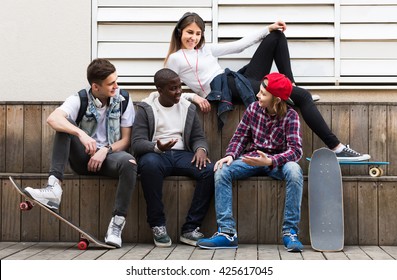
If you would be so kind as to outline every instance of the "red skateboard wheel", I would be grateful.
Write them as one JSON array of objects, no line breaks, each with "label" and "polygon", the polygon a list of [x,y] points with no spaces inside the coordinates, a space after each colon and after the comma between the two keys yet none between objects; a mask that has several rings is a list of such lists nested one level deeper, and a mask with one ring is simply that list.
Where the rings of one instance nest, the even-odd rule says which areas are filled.
[{"label": "red skateboard wheel", "polygon": [[85,239],[81,239],[77,246],[80,250],[86,250],[88,248],[89,242],[89,241]]},{"label": "red skateboard wheel", "polygon": [[21,202],[19,206],[20,208],[20,210],[25,211],[31,210],[33,208],[33,204],[29,201],[24,201],[26,202]]}]

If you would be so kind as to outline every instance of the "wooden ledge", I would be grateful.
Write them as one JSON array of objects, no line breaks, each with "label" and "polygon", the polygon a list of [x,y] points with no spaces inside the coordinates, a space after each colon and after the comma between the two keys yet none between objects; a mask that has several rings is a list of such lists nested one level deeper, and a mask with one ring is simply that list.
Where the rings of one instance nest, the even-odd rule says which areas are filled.
[{"label": "wooden ledge", "polygon": [[[380,181],[385,182],[397,182],[397,176],[384,176],[380,177],[360,176],[354,176],[348,175],[350,176],[342,176],[342,180],[345,182],[352,182],[356,181],[365,182],[376,182]],[[0,173],[0,179],[6,179],[10,176],[17,179],[44,179],[48,178],[48,173]],[[113,179],[113,178],[101,176],[78,175],[76,174],[65,174],[64,176],[65,180],[72,179]],[[251,180],[255,178],[254,180],[263,181],[271,181],[276,179],[265,176],[257,176],[238,181],[247,181]],[[165,179],[168,180],[194,180],[189,177],[185,176],[170,176]],[[307,181],[307,174],[304,178],[305,181]]]}]

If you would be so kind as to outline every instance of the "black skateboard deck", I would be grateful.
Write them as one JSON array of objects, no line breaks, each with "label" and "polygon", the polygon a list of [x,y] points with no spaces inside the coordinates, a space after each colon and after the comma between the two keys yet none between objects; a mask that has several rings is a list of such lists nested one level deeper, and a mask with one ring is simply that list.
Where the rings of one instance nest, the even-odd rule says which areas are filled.
[{"label": "black skateboard deck", "polygon": [[111,249],[117,248],[115,246],[109,245],[105,243],[100,241],[96,238],[90,234],[83,230],[61,215],[47,207],[38,201],[32,198],[24,192],[24,190],[15,182],[11,176],[9,176],[9,180],[11,181],[12,185],[17,192],[22,195],[25,201],[20,203],[20,209],[24,211],[31,210],[33,206],[37,205],[58,219],[79,232],[82,235],[78,244],[78,248],[81,250],[85,250],[88,248],[89,242],[91,242],[100,247]]},{"label": "black skateboard deck", "polygon": [[308,184],[309,212],[309,223],[311,244],[313,249],[319,251],[339,251],[343,249],[344,243],[344,226],[342,182],[340,166],[338,161],[334,152],[326,148],[322,148],[315,151],[312,156],[309,167]]}]

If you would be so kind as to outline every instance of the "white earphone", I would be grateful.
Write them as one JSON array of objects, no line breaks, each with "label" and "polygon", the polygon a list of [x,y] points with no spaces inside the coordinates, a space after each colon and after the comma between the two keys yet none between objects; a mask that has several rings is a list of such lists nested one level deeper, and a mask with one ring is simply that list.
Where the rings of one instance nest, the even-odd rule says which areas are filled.
[{"label": "white earphone", "polygon": [[102,107],[102,103],[101,102],[98,98],[94,98],[93,101],[95,105],[97,108],[101,108]]}]

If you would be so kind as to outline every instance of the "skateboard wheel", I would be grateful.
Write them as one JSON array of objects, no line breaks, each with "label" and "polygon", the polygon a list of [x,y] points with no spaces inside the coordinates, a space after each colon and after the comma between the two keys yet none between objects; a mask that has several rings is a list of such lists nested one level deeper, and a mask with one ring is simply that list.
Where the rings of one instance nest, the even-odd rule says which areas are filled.
[{"label": "skateboard wheel", "polygon": [[20,208],[20,210],[25,211],[31,210],[33,208],[33,204],[31,202],[27,201],[23,202],[21,202],[19,206]]},{"label": "skateboard wheel", "polygon": [[89,241],[85,239],[81,239],[77,246],[80,250],[86,250],[88,248],[89,242]]},{"label": "skateboard wheel", "polygon": [[381,168],[379,168],[380,172],[380,177],[384,175],[384,170]]},{"label": "skateboard wheel", "polygon": [[380,177],[382,172],[381,172],[380,168],[376,167],[372,167],[371,169],[370,167],[369,174],[372,177]]}]

